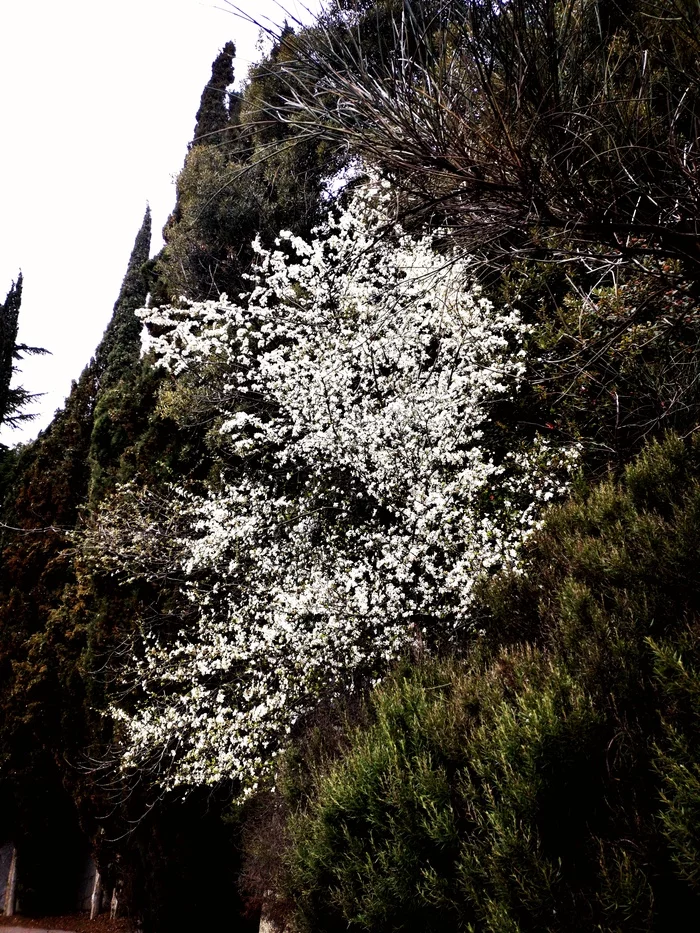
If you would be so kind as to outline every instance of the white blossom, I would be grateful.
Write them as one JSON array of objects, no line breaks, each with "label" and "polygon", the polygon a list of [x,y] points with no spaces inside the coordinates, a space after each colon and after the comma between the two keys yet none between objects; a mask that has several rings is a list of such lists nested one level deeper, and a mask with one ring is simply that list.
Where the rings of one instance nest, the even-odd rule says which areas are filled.
[{"label": "white blossom", "polygon": [[517,565],[521,544],[536,526],[545,503],[562,492],[576,455],[539,443],[507,451],[506,436],[489,421],[493,402],[515,394],[525,375],[525,328],[516,309],[494,307],[473,283],[468,260],[436,249],[431,237],[415,238],[388,220],[386,183],[374,181],[357,192],[346,211],[326,222],[309,242],[284,231],[271,252],[256,244],[258,260],[248,296],[141,311],[151,333],[145,348],[174,376],[203,370],[213,358],[226,376],[220,397],[235,401],[221,413],[219,433],[226,452],[221,483],[201,497],[173,489],[172,502],[187,502],[188,530],[177,540],[183,591],[197,611],[197,621],[171,641],[149,636],[135,666],[143,697],[132,713],[118,712],[125,735],[124,767],[168,758],[161,779],[165,785],[210,783],[233,778],[249,789],[268,771],[295,722],[323,697],[376,677],[409,645],[449,639],[469,624],[474,585],[481,574]]}]

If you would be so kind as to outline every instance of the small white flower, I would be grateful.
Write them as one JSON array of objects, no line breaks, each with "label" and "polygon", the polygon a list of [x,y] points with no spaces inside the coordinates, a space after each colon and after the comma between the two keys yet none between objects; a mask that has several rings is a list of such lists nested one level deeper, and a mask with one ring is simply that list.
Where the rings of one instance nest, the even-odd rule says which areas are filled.
[{"label": "small white flower", "polygon": [[[338,218],[329,217],[308,242],[282,230],[272,252],[256,240],[257,266],[248,296],[141,311],[142,320],[159,325],[147,345],[171,374],[218,372],[211,396],[223,399],[217,431],[229,457],[242,458],[232,469],[222,459],[220,480],[205,497],[180,489],[171,490],[172,560],[169,576],[183,578],[182,593],[198,611],[198,620],[172,643],[147,637],[134,667],[147,695],[132,715],[116,711],[127,732],[122,764],[133,767],[170,743],[176,729],[178,748],[163,785],[204,784],[237,777],[249,791],[270,768],[298,718],[313,708],[320,695],[349,689],[360,675],[373,682],[416,637],[416,619],[426,635],[447,639],[469,622],[474,583],[481,574],[506,566],[518,570],[519,547],[539,522],[542,505],[564,491],[577,454],[563,456],[542,442],[498,460],[485,432],[494,400],[517,391],[525,375],[523,341],[528,330],[512,307],[497,309],[473,285],[469,259],[436,252],[431,238],[412,238],[398,226],[380,240],[373,233],[390,225],[385,207],[392,186],[375,177]],[[135,578],[154,560],[153,533],[136,520],[120,526],[109,558]],[[144,542],[139,558],[133,553],[140,534]]]}]

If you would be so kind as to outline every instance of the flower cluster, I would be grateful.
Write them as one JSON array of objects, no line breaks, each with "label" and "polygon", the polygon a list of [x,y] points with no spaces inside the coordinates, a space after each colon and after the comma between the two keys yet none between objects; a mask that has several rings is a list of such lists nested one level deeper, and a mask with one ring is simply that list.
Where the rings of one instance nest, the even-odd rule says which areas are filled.
[{"label": "flower cluster", "polygon": [[189,527],[176,548],[187,597],[197,611],[197,621],[167,643],[151,636],[135,662],[142,698],[130,715],[123,713],[126,767],[154,758],[169,762],[163,784],[198,784],[238,778],[245,792],[267,771],[296,721],[322,698],[375,678],[407,647],[451,638],[469,623],[473,586],[478,577],[496,567],[517,566],[519,547],[535,525],[544,503],[565,489],[573,457],[541,443],[509,451],[488,418],[493,402],[516,392],[525,375],[524,326],[515,309],[497,309],[472,282],[469,261],[436,249],[430,237],[414,238],[389,220],[387,184],[376,180],[356,192],[344,214],[329,218],[310,243],[284,231],[271,252],[257,244],[258,261],[250,295],[141,311],[150,333],[146,347],[174,376],[205,371],[212,359],[226,376],[218,429],[222,442],[221,478],[206,496],[188,497]]}]

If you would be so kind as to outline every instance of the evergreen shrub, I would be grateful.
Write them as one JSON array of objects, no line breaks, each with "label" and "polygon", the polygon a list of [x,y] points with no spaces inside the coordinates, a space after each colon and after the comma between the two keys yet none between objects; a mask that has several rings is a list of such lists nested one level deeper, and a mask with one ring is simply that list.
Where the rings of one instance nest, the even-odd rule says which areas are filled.
[{"label": "evergreen shrub", "polygon": [[[280,791],[288,808],[286,866],[280,893],[292,907],[294,930],[467,930],[480,931],[665,930],[685,928],[683,917],[698,912],[700,838],[700,653],[698,645],[700,586],[696,573],[700,504],[700,441],[671,438],[651,445],[627,468],[621,482],[605,481],[554,510],[528,546],[526,574],[502,575],[482,586],[481,599],[488,616],[483,635],[458,658],[403,668],[372,694],[369,721],[350,731],[346,753],[316,757],[309,768],[311,790],[301,796],[292,779],[280,781]],[[287,769],[302,768],[297,756]]]}]

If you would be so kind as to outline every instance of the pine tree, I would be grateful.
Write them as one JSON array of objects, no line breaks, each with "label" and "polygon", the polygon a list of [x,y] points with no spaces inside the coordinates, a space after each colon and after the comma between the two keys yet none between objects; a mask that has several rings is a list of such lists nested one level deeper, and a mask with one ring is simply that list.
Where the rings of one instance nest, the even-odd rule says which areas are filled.
[{"label": "pine tree", "polygon": [[38,397],[22,387],[11,387],[12,378],[17,371],[15,363],[27,354],[44,354],[46,350],[17,343],[18,322],[22,293],[23,279],[20,271],[16,282],[13,282],[4,302],[0,304],[0,423],[15,427],[23,421],[31,420],[36,414],[21,411],[31,400]]},{"label": "pine tree", "polygon": [[196,123],[192,145],[209,145],[221,143],[224,132],[229,124],[229,99],[228,88],[233,82],[234,75],[233,62],[235,55],[235,44],[229,40],[213,62],[211,78],[202,93],[199,110],[196,115]]}]

